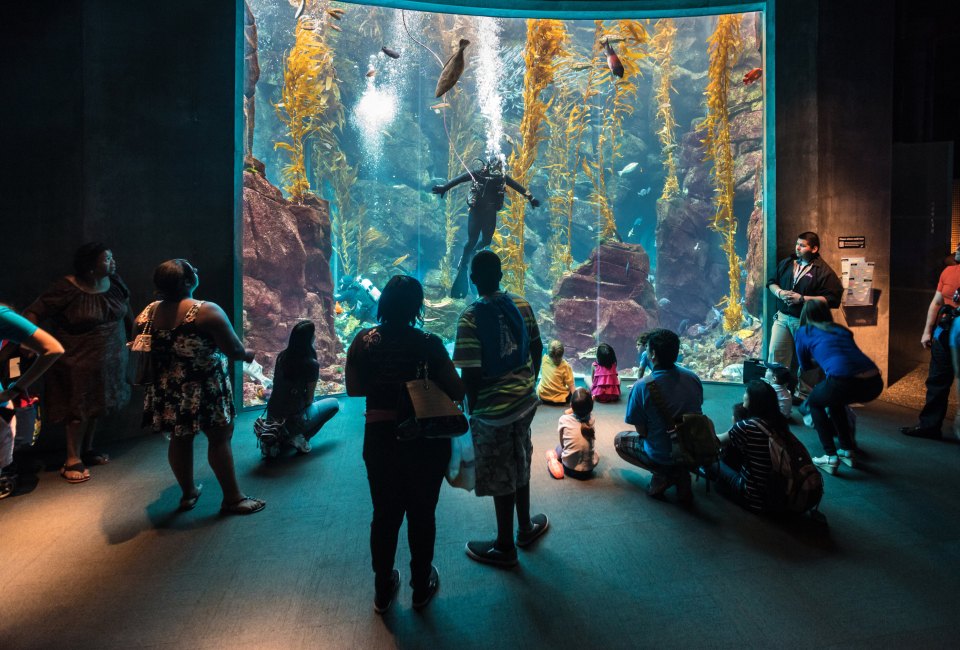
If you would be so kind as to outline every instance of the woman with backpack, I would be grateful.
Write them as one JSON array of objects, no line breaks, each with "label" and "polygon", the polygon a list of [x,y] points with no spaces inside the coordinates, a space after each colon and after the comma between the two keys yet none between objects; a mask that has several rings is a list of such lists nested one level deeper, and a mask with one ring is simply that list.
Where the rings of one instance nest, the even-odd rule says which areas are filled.
[{"label": "woman with backpack", "polygon": [[742,404],[735,408],[735,423],[729,431],[719,436],[723,449],[719,462],[703,469],[708,478],[718,482],[719,491],[747,509],[756,512],[768,512],[777,500],[771,498],[769,480],[772,469],[770,446],[770,435],[791,436],[786,419],[780,410],[776,392],[769,384],[761,380],[753,380],[746,387]]},{"label": "woman with backpack", "polygon": [[[852,468],[856,462],[856,444],[852,434],[846,408],[850,403],[865,403],[877,398],[883,390],[883,380],[879,369],[857,346],[850,330],[834,322],[829,307],[824,301],[806,301],[800,316],[800,326],[795,335],[797,355],[802,371],[818,365],[827,377],[815,386],[806,402],[825,455],[811,459],[815,465],[829,474],[836,474],[841,461]],[[834,442],[837,437],[839,446]]]}]

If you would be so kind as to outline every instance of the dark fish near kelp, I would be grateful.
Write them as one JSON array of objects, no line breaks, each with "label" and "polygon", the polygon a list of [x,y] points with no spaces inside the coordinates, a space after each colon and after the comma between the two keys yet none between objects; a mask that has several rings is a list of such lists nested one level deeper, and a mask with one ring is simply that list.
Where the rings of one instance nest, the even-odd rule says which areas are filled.
[{"label": "dark fish near kelp", "polygon": [[393,59],[400,59],[400,53],[386,46],[382,46],[381,50],[385,55]]},{"label": "dark fish near kelp", "polygon": [[602,42],[606,56],[607,66],[614,75],[620,78],[624,77],[624,68],[618,56],[610,44],[608,39]]},{"label": "dark fish near kelp", "polygon": [[466,39],[460,39],[456,52],[445,62],[437,83],[435,97],[440,97],[453,88],[456,83],[462,74],[465,66],[464,57],[464,50],[471,42]]}]

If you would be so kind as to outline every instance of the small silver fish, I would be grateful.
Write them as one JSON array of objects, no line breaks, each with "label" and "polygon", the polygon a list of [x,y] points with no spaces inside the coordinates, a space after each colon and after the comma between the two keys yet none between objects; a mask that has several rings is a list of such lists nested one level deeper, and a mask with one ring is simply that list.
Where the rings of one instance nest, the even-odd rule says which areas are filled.
[{"label": "small silver fish", "polygon": [[664,308],[671,304],[671,300],[665,297],[658,300],[658,305],[660,308]]},{"label": "small silver fish", "polygon": [[618,176],[622,177],[624,175],[629,174],[638,169],[639,163],[635,162],[631,162],[626,165],[623,169],[618,172]]},{"label": "small silver fish", "polygon": [[638,192],[639,196],[644,197],[648,195],[651,191],[652,187],[649,187],[642,189]]}]

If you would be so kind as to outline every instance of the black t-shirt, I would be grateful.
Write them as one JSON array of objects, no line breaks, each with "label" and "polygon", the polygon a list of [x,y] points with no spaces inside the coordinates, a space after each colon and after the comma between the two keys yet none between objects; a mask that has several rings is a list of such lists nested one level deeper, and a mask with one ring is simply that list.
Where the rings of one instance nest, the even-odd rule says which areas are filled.
[{"label": "black t-shirt", "polygon": [[463,387],[441,339],[437,336],[409,326],[400,327],[379,325],[375,327],[361,330],[356,336],[348,349],[345,370],[349,395],[365,396],[367,409],[393,410],[397,408],[401,388],[405,382],[416,378],[420,362],[426,360],[428,368],[428,377],[434,381],[455,401],[463,398]]},{"label": "black t-shirt", "polygon": [[275,367],[273,390],[267,404],[268,412],[272,415],[280,417],[288,417],[300,413],[313,402],[313,395],[309,393],[308,386],[319,379],[319,362],[314,358],[287,358],[285,352],[278,356]]}]

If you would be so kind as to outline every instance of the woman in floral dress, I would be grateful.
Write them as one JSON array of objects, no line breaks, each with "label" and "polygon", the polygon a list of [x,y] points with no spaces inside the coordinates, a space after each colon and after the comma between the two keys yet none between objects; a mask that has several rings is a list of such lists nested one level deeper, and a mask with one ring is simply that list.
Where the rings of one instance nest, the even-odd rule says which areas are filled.
[{"label": "woman in floral dress", "polygon": [[149,305],[136,319],[137,332],[143,332],[150,323],[155,379],[146,390],[143,425],[150,424],[155,431],[170,435],[168,461],[182,491],[179,510],[190,510],[197,504],[203,486],[195,483],[193,471],[193,439],[202,430],[208,438],[208,461],[223,491],[221,512],[225,514],[252,514],[263,509],[266,502],[245,495],[240,490],[235,473],[231,444],[235,414],[228,361],[253,361],[253,353],[245,350],[222,309],[214,303],[194,300],[192,296],[199,283],[197,269],[184,259],[172,259],[158,266],[154,272],[154,283],[160,300]]}]

